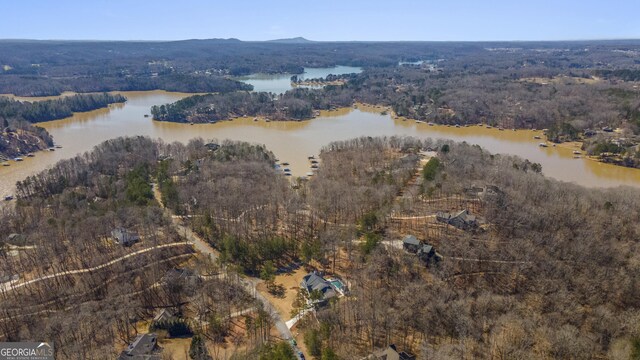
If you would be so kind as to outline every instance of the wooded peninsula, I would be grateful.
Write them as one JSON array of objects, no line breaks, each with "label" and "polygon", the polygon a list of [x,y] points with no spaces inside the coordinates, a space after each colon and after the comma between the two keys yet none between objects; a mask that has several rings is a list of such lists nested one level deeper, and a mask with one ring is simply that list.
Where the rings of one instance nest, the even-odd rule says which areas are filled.
[{"label": "wooded peninsula", "polygon": [[[1,290],[0,335],[5,340],[46,337],[55,341],[63,358],[80,353],[87,359],[117,353],[146,326],[165,342],[191,335],[191,351],[218,355],[223,348],[236,349],[231,359],[294,359],[290,345],[272,341],[268,328],[293,315],[282,311],[286,298],[292,314],[314,309],[296,324],[299,342],[313,358],[358,359],[390,344],[425,358],[494,358],[503,354],[518,358],[596,358],[637,354],[640,341],[637,247],[640,194],[629,188],[596,191],[542,177],[539,165],[515,157],[489,154],[476,145],[407,138],[363,138],[329,144],[317,159],[322,166],[312,178],[292,184],[277,168],[274,156],[262,146],[227,141],[216,143],[196,139],[186,144],[169,144],[138,137],[109,140],[89,153],[58,163],[55,167],[19,182],[17,208],[0,215],[2,234],[16,234],[4,239],[2,273],[9,278]],[[329,292],[288,289],[281,284],[310,272],[342,284]],[[254,278],[264,281],[255,291]],[[262,298],[277,304],[266,308]]]},{"label": "wooded peninsula", "polygon": [[46,130],[32,124],[65,118],[70,116],[75,112],[84,112],[106,107],[110,104],[126,102],[126,98],[122,95],[103,93],[101,94],[80,94],[57,99],[31,102],[14,100],[9,98],[0,97],[0,124],[1,128],[0,137],[0,160],[13,158],[37,151],[52,147],[54,144],[53,140]]}]

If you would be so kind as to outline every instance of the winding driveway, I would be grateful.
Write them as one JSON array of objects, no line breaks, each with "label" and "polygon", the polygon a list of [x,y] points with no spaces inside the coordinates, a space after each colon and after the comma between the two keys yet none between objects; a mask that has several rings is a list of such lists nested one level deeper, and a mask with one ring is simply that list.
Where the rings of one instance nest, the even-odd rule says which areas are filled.
[{"label": "winding driveway", "polygon": [[143,249],[133,252],[97,266],[74,270],[69,270],[43,276],[38,278],[23,282],[13,283],[5,283],[0,289],[0,291],[10,291],[38,282],[58,277],[85,273],[99,270],[138,255],[154,250],[163,248],[188,245],[193,245],[189,242],[179,242],[175,243],[165,244]]}]

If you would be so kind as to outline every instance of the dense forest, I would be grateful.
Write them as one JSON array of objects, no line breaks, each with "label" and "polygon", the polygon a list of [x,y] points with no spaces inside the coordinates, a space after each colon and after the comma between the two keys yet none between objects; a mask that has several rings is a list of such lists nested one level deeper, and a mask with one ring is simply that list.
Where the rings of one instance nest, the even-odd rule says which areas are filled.
[{"label": "dense forest", "polygon": [[[347,105],[355,101],[391,106],[397,115],[433,122],[452,124],[486,123],[507,128],[556,128],[554,139],[574,139],[585,130],[598,130],[604,127],[628,129],[630,134],[638,134],[640,121],[640,98],[636,76],[640,68],[637,58],[640,48],[638,41],[524,42],[433,43],[429,42],[378,42],[370,43],[348,42],[244,42],[236,40],[211,39],[168,42],[100,42],[0,41],[0,92],[28,95],[49,95],[68,90],[82,92],[94,91],[163,89],[173,91],[215,93],[219,96],[199,97],[156,112],[158,118],[171,121],[214,121],[237,114],[272,116],[276,119],[309,119],[315,110]],[[339,84],[312,91],[293,91],[279,99],[274,95],[247,96],[235,94],[235,90],[250,91],[252,86],[232,80],[233,76],[257,73],[278,73],[301,74],[305,67],[327,67],[336,65],[360,66],[366,70],[361,74],[345,77]],[[323,79],[329,82],[336,78]]]},{"label": "dense forest", "polygon": [[[2,276],[19,276],[17,288],[2,291],[1,337],[12,340],[39,337],[55,339],[61,358],[72,358],[71,352],[82,352],[84,358],[99,358],[100,351],[118,352],[139,331],[138,323],[152,317],[157,309],[168,308],[180,316],[167,335],[190,328],[192,348],[212,350],[229,343],[230,334],[247,347],[233,356],[248,359],[295,358],[290,346],[267,334],[273,323],[268,312],[234,320],[229,314],[255,304],[239,276],[264,281],[277,290],[272,278],[276,269],[286,275],[293,263],[340,277],[348,283],[350,294],[308,313],[296,329],[304,339],[307,354],[314,358],[357,359],[393,343],[423,359],[476,358],[627,358],[640,352],[640,309],[636,262],[640,193],[633,188],[589,189],[543,177],[540,166],[512,156],[494,155],[470,144],[405,138],[363,138],[327,144],[317,160],[322,165],[310,179],[293,179],[283,176],[272,153],[262,146],[228,141],[191,140],[188,144],[168,144],[141,137],[110,140],[91,151],[19,182],[17,207],[0,215],[2,234],[22,234],[4,241]],[[198,255],[183,241],[188,231],[175,225],[178,220],[213,247],[219,259],[212,261]],[[402,249],[402,238],[409,234],[434,247],[439,261],[428,261]],[[477,228],[463,228],[437,220],[439,213],[464,211],[473,215]],[[109,241],[111,229],[120,226],[137,232],[142,240],[127,248]],[[49,282],[47,274],[99,266],[112,260],[115,265],[86,275],[59,275]],[[174,282],[165,277],[177,267],[201,275]],[[238,323],[256,332],[238,333]],[[24,317],[41,319],[45,312],[47,321],[24,321]],[[92,319],[71,321],[77,315]],[[42,278],[24,286],[20,282]],[[155,330],[169,325],[156,323]]]},{"label": "dense forest", "polygon": [[[392,343],[419,355],[420,359],[483,358],[604,358],[626,359],[638,354],[639,304],[635,303],[638,271],[635,259],[638,235],[634,220],[638,215],[639,193],[634,189],[593,190],[544,178],[536,165],[513,157],[489,154],[478,147],[465,144],[423,145],[439,151],[437,165],[410,192],[411,184],[391,206],[378,208],[374,230],[381,238],[367,256],[356,256],[347,261],[353,300],[339,303],[317,313],[319,324],[310,320],[319,354],[328,348],[345,358],[358,349],[372,351]],[[409,233],[436,247],[443,260],[426,268],[420,260],[390,245]],[[470,232],[443,225],[427,216],[436,212],[468,209],[483,222],[483,232]],[[378,145],[354,142],[348,147],[361,154],[361,167],[367,167]],[[343,176],[344,182],[353,183],[352,176]]]},{"label": "dense forest", "polygon": [[[3,259],[0,266],[0,337],[4,341],[45,338],[56,343],[56,359],[114,359],[140,333],[150,331],[159,334],[161,340],[189,337],[195,333],[210,343],[222,346],[232,343],[233,329],[237,321],[253,321],[242,343],[257,354],[265,352],[270,324],[269,317],[248,293],[238,277],[223,273],[214,260],[196,254],[192,245],[180,234],[154,197],[151,182],[163,175],[161,154],[169,148],[144,137],[112,140],[99,145],[91,152],[59,163],[53,167],[18,184],[20,199],[13,210],[4,208],[0,216],[0,255]],[[122,229],[137,234],[139,240],[129,245],[115,243],[113,229]],[[193,345],[202,356],[218,357],[223,348],[212,345],[207,349]],[[151,320],[162,310],[169,311],[166,318]],[[241,316],[230,314],[248,308],[253,310]]]},{"label": "dense forest", "polygon": [[633,83],[614,84],[610,82],[585,79],[580,77],[540,78],[507,78],[497,75],[474,75],[440,72],[411,67],[399,67],[391,72],[387,69],[365,70],[342,85],[327,86],[321,89],[297,88],[280,95],[266,94],[242,95],[234,94],[199,96],[184,99],[170,106],[166,104],[165,111],[156,106],[157,119],[171,121],[183,121],[187,119],[202,122],[232,117],[236,114],[261,115],[271,115],[275,119],[297,119],[292,115],[284,113],[277,116],[277,109],[289,105],[292,99],[296,99],[296,108],[307,107],[309,116],[313,111],[339,106],[350,106],[354,101],[390,106],[396,115],[413,119],[449,124],[476,124],[482,122],[498,127],[509,128],[551,128],[566,129],[558,135],[570,135],[567,129],[575,129],[576,134],[588,129],[600,129],[605,126],[626,128],[633,134],[640,133],[640,93]]},{"label": "dense forest", "polygon": [[321,92],[306,88],[297,88],[278,96],[270,93],[260,92],[255,93],[239,92],[223,94],[194,95],[170,104],[154,106],[150,109],[154,119],[164,121],[203,123],[229,119],[241,116],[259,116],[274,120],[300,120],[313,118],[315,114],[314,110],[329,109],[335,107],[342,107],[351,105],[352,101],[349,97],[331,94],[331,90],[327,89]]},{"label": "dense forest", "polygon": [[[52,340],[59,359],[113,359],[140,334],[158,333],[162,358],[294,360],[299,349],[310,359],[361,359],[392,344],[423,359],[634,359],[640,357],[640,261],[638,255],[640,192],[633,188],[591,189],[543,177],[541,165],[513,156],[491,154],[477,145],[408,137],[362,138],[330,143],[308,161],[314,170],[306,177],[294,178],[264,145],[213,139],[193,139],[186,144],[136,137],[112,139],[16,184],[16,201],[0,208],[0,341]],[[640,167],[640,43],[634,41],[478,43],[386,43],[244,42],[232,39],[165,42],[100,42],[0,41],[0,93],[47,96],[65,91],[158,90],[205,92],[151,108],[155,120],[200,123],[251,115],[279,121],[312,119],[318,110],[352,106],[356,102],[387,106],[393,116],[460,126],[480,123],[501,128],[544,128],[547,142],[582,141],[584,153],[620,165]],[[12,157],[54,145],[47,131],[32,124],[127,100],[105,92],[31,103],[0,98],[0,155]],[[331,84],[320,88],[297,87],[281,95],[251,91],[251,87],[232,78],[258,72],[300,74],[304,67],[362,66],[362,74],[314,80]],[[298,275],[312,273],[343,281],[347,291],[323,303],[317,290],[300,290]],[[282,321],[304,313],[292,330]],[[419,245],[402,242],[410,234]]]},{"label": "dense forest", "polygon": [[427,42],[312,42],[292,43],[270,42],[245,42],[233,39],[211,39],[164,42],[121,42],[21,41],[0,41],[0,93],[13,93],[19,95],[56,95],[63,91],[94,92],[117,90],[145,90],[158,89],[187,92],[224,92],[247,89],[246,85],[224,78],[255,73],[278,73],[301,74],[304,67],[329,67],[340,65],[393,69],[401,62],[429,61],[444,64],[450,70],[467,74],[503,74],[509,77],[512,72],[542,73],[553,76],[588,70],[617,71],[638,71],[638,63],[634,56],[638,50],[638,41],[545,42],[489,42],[467,43]]},{"label": "dense forest", "polygon": [[126,102],[126,98],[119,94],[114,94],[102,93],[100,94],[81,94],[62,97],[58,99],[31,102],[14,100],[13,99],[0,97],[0,118],[16,120],[17,121],[24,120],[33,123],[55,120],[71,116],[75,112],[84,112],[106,107],[110,104]]},{"label": "dense forest", "polygon": [[[464,125],[481,123],[502,128],[548,129],[547,139],[552,142],[585,141],[584,151],[605,161],[633,167],[640,166],[640,86],[635,76],[640,69],[640,64],[634,59],[638,46],[632,43],[593,42],[587,43],[525,43],[518,47],[490,44],[439,44],[413,44],[413,51],[425,51],[420,63],[367,64],[362,73],[345,76],[338,83],[335,76],[315,80],[319,84],[330,84],[321,88],[295,88],[283,94],[218,94],[186,98],[174,104],[160,105],[153,108],[154,117],[159,120],[185,122],[212,122],[237,116],[263,116],[273,120],[296,120],[312,118],[317,110],[348,106],[356,102],[388,106],[396,116],[449,125]],[[381,45],[380,52],[400,45],[387,44],[388,49]],[[620,129],[614,134],[606,133],[605,129]],[[291,83],[296,84],[298,80],[294,74]]]},{"label": "dense forest", "polygon": [[189,74],[178,74],[158,75],[154,74],[147,76],[109,76],[98,73],[85,76],[55,78],[51,79],[32,75],[0,75],[0,93],[6,93],[24,96],[43,96],[58,95],[66,91],[83,93],[89,92],[131,91],[162,90],[193,93],[202,92],[218,92],[222,93],[240,90],[251,90],[252,86],[216,75],[200,76]]},{"label": "dense forest", "polygon": [[28,102],[30,101],[20,101],[0,96],[0,160],[8,159],[45,149],[54,145],[52,137],[45,129],[31,124],[35,123],[60,119],[71,116],[75,112],[83,112],[106,107],[110,104],[126,102],[126,98],[120,94],[80,94],[51,100]]}]

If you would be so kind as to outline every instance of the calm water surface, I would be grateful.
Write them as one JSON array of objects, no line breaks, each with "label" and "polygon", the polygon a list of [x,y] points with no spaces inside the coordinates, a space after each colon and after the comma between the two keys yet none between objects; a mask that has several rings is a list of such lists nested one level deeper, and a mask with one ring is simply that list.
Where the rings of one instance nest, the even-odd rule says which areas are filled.
[{"label": "calm water surface", "polygon": [[[271,92],[277,94],[281,94],[292,88],[291,81],[292,74],[254,74],[244,77],[238,77],[237,80],[253,85],[256,92]],[[323,78],[331,74],[336,75],[340,75],[354,73],[359,73],[363,70],[359,67],[338,66],[331,68],[305,68],[304,73],[297,76],[302,80],[306,79]]]},{"label": "calm water surface", "polygon": [[562,148],[539,148],[539,141],[532,138],[540,132],[488,129],[476,126],[456,128],[443,126],[430,126],[410,120],[393,119],[388,115],[380,115],[381,109],[370,108],[348,109],[321,113],[320,117],[307,121],[273,122],[255,121],[251,118],[244,118],[212,124],[193,125],[159,122],[144,117],[151,106],[175,101],[189,94],[155,91],[150,92],[123,92],[129,100],[126,104],[115,104],[108,108],[77,114],[69,118],[40,124],[52,134],[55,141],[64,147],[53,152],[38,152],[34,158],[26,158],[20,163],[12,162],[10,167],[0,167],[0,197],[13,193],[15,182],[50,167],[56,162],[90,150],[102,141],[121,136],[143,135],[169,142],[177,141],[184,142],[196,137],[207,139],[231,139],[263,144],[273,151],[280,160],[288,162],[294,175],[301,176],[310,171],[307,156],[318,154],[321,147],[332,141],[348,139],[360,136],[408,135],[423,138],[444,138],[478,144],[492,152],[514,154],[542,164],[544,173],[548,176],[588,186],[609,187],[620,185],[640,186],[640,170],[609,165],[586,159],[573,159],[572,149]]}]

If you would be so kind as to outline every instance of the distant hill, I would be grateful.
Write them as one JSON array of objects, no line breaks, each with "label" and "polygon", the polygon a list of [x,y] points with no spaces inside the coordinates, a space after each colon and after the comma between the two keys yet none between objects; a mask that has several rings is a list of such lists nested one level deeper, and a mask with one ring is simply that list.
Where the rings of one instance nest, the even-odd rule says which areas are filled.
[{"label": "distant hill", "polygon": [[289,38],[281,39],[269,40],[269,42],[280,43],[296,44],[307,43],[313,43],[314,41],[306,39],[307,38],[301,37],[296,37],[294,38]]}]

